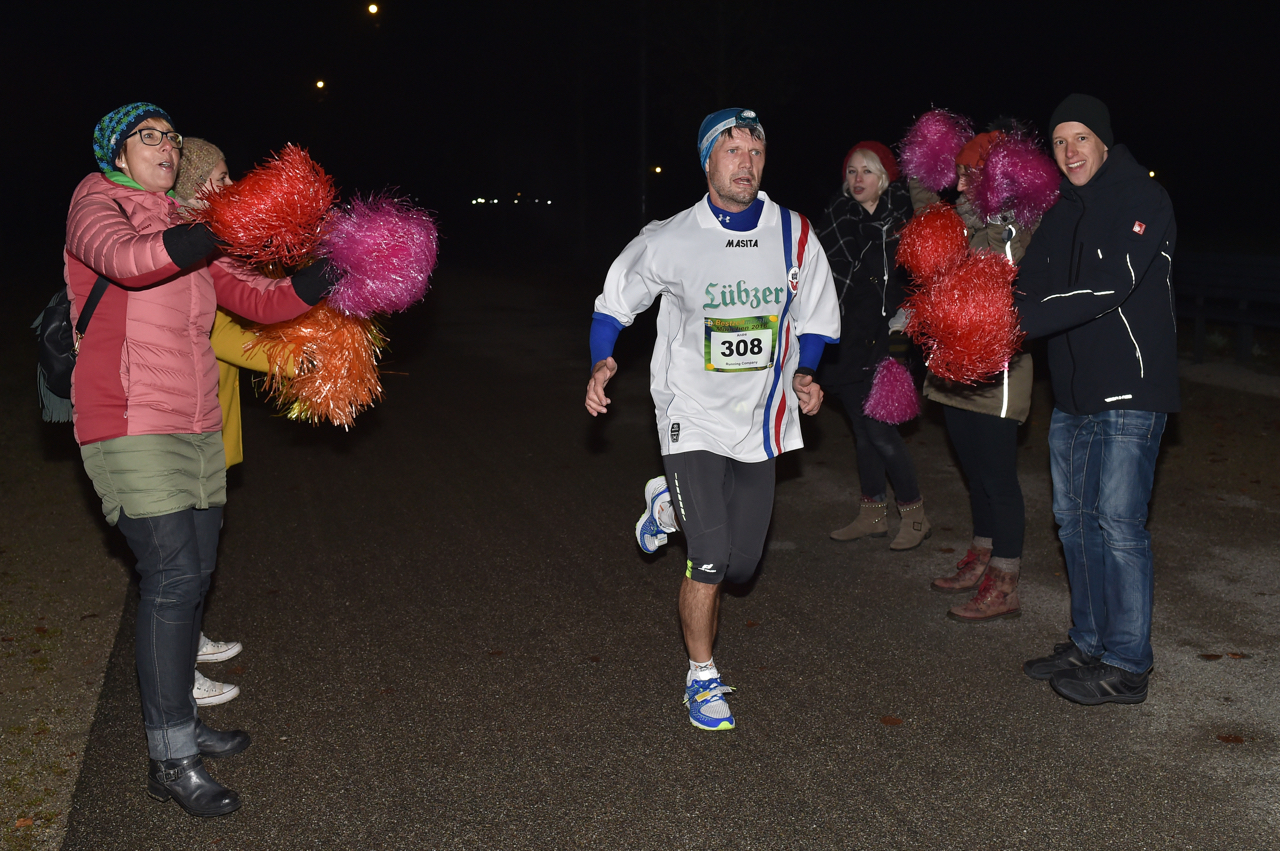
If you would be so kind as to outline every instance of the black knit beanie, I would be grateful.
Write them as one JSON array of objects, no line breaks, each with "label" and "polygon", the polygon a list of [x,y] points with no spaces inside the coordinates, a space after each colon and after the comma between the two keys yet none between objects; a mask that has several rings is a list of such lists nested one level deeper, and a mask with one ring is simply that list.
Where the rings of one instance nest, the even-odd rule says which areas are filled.
[{"label": "black knit beanie", "polygon": [[1053,111],[1049,124],[1049,130],[1051,135],[1058,125],[1065,122],[1078,122],[1088,127],[1109,149],[1114,143],[1109,111],[1106,105],[1100,100],[1089,95],[1074,93],[1063,100]]}]

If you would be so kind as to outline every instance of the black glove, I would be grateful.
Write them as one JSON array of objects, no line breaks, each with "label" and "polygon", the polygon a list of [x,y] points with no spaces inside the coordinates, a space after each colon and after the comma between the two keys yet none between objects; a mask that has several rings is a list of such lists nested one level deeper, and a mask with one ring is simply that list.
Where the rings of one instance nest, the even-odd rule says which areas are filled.
[{"label": "black glove", "polygon": [[291,278],[292,284],[299,298],[309,305],[313,306],[326,296],[334,283],[331,279],[331,265],[328,260],[322,258],[304,269],[294,274]]},{"label": "black glove", "polygon": [[900,331],[891,331],[888,338],[889,342],[888,347],[888,351],[889,355],[900,363],[906,365],[909,359],[911,342],[909,337],[904,333]]},{"label": "black glove", "polygon": [[187,268],[203,260],[215,251],[219,244],[209,227],[204,222],[192,225],[179,225],[166,229],[162,236],[165,249],[171,260],[181,269]]}]

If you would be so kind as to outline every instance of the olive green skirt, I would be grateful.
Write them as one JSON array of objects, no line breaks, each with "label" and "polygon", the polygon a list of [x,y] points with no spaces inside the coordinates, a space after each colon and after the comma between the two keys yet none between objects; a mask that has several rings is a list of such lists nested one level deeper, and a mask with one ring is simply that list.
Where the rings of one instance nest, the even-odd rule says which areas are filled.
[{"label": "olive green skirt", "polygon": [[153,517],[193,508],[203,509],[226,504],[226,464],[221,432],[215,431],[202,434],[140,435],[119,437],[82,446],[81,453],[85,468],[102,502],[102,510],[109,524],[115,525],[122,509],[130,518]]}]

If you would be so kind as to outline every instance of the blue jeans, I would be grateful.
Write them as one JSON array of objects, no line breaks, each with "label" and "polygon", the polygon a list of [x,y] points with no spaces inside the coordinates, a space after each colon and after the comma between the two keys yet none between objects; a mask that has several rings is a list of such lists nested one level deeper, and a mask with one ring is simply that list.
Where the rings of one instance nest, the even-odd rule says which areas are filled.
[{"label": "blue jeans", "polygon": [[192,690],[204,601],[216,563],[216,554],[222,518],[222,507],[189,509],[153,517],[131,518],[122,511],[117,522],[137,559],[141,597],[137,617],[135,655],[149,754],[152,759],[178,759],[198,753],[195,738],[197,709]]},{"label": "blue jeans", "polygon": [[1055,408],[1052,415],[1049,437],[1053,483],[1053,508],[1063,546],[1071,591],[1072,626],[1068,636],[1082,651],[1107,663],[1134,673],[1145,673],[1154,661],[1150,642],[1153,596],[1153,558],[1145,526],[1159,445],[1167,421],[1164,413],[1116,410],[1089,415],[1069,415]]}]

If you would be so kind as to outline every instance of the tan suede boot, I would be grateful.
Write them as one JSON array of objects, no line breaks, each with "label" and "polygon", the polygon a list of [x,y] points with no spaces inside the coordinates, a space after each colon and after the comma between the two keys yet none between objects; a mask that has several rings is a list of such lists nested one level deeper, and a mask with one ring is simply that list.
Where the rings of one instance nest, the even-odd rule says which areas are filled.
[{"label": "tan suede boot", "polygon": [[900,551],[912,549],[919,546],[924,540],[931,536],[931,527],[923,509],[923,498],[911,503],[898,505],[898,510],[902,521],[897,534],[890,546],[891,550]]},{"label": "tan suede boot", "polygon": [[1001,617],[1017,617],[1020,613],[1020,602],[1016,591],[1019,577],[1020,559],[1007,559],[995,557],[991,559],[977,593],[970,601],[949,610],[948,617],[970,623],[979,622]]},{"label": "tan suede boot", "polygon": [[884,537],[888,535],[887,524],[887,503],[883,501],[874,501],[864,499],[860,501],[858,517],[847,526],[829,533],[832,539],[840,541],[848,541],[866,537]]},{"label": "tan suede boot", "polygon": [[931,586],[934,590],[946,593],[956,593],[970,589],[979,584],[986,571],[992,550],[988,548],[970,548],[964,557],[957,563],[955,574],[934,579]]}]

